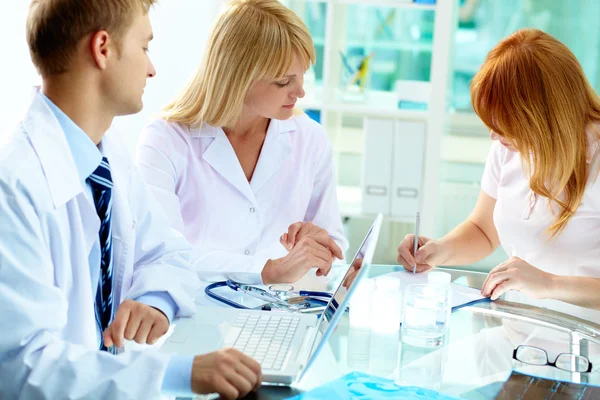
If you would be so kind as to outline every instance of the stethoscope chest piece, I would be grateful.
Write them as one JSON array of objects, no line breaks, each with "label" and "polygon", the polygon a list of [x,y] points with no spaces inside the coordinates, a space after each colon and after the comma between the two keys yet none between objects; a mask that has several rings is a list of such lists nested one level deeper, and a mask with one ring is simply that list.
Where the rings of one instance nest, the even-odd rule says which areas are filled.
[{"label": "stethoscope chest piece", "polygon": [[287,284],[272,284],[268,286],[268,287],[271,292],[273,292],[274,295],[283,300],[287,300],[289,298],[288,293],[293,291],[294,289],[293,285]]}]

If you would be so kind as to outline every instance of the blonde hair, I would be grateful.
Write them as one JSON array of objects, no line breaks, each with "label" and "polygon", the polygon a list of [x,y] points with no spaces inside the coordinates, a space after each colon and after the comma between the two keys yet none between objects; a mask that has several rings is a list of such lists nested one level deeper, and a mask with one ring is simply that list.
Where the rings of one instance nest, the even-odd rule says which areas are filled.
[{"label": "blonde hair", "polygon": [[589,123],[600,119],[600,99],[589,84],[581,67],[573,53],[563,44],[551,36],[537,29],[522,29],[504,39],[490,51],[481,69],[475,76],[471,85],[471,99],[475,111],[489,129],[506,138],[521,153],[524,170],[530,175],[530,186],[533,192],[549,199],[550,205],[558,204],[558,214],[554,222],[546,231],[552,238],[560,234],[569,222],[581,202],[590,172],[586,162],[586,128]]},{"label": "blonde hair", "polygon": [[42,76],[48,76],[61,74],[67,71],[72,57],[80,40],[89,34],[102,30],[106,31],[113,36],[118,43],[124,33],[130,26],[138,12],[147,12],[157,0],[31,0],[26,25],[26,36],[33,64]]},{"label": "blonde hair", "polygon": [[225,127],[233,126],[241,115],[246,96],[254,83],[262,79],[271,80],[283,77],[292,65],[294,54],[298,54],[308,68],[316,59],[313,41],[306,26],[296,14],[276,0],[232,0],[227,6],[216,22],[208,41],[203,61],[197,70],[193,78],[178,97],[163,109],[162,118],[168,121],[178,122],[190,126],[197,126],[204,123],[214,126]]}]

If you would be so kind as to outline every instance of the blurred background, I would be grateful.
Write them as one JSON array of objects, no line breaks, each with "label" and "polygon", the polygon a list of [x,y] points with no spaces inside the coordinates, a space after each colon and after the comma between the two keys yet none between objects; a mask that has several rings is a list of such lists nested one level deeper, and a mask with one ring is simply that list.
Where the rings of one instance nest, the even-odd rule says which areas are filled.
[{"label": "blurred background", "polygon": [[[422,216],[422,233],[434,237],[442,236],[467,217],[476,201],[484,165],[491,142],[486,129],[474,113],[470,103],[469,84],[490,49],[502,38],[522,27],[536,27],[558,38],[575,53],[595,90],[600,90],[600,1],[593,0],[424,0],[417,2],[405,0],[282,0],[304,20],[312,34],[317,52],[317,63],[305,75],[306,96],[300,103],[307,114],[324,125],[334,146],[339,201],[351,247],[348,253],[353,254],[377,212],[385,213],[385,221],[375,261],[379,263],[396,263],[396,247],[406,234],[414,231],[415,212],[420,211]],[[149,49],[158,75],[149,81],[144,98],[145,108],[140,114],[115,119],[115,125],[122,133],[130,152],[134,154],[139,135],[146,122],[183,87],[201,60],[208,34],[224,0],[163,0],[150,14],[155,36]],[[23,114],[33,85],[39,84],[40,80],[30,61],[24,35],[28,0],[4,2],[0,16],[0,37],[4,38],[0,68],[0,141],[5,140]],[[506,258],[501,249],[486,259],[473,265],[473,269],[488,270]]]}]

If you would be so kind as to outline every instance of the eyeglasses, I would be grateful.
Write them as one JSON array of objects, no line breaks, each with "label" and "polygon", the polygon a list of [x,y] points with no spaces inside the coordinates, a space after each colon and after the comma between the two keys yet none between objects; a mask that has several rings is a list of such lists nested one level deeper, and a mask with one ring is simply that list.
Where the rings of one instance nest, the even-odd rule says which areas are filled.
[{"label": "eyeglasses", "polygon": [[517,360],[526,364],[540,366],[549,365],[566,371],[573,372],[588,373],[592,371],[592,364],[587,357],[568,353],[562,353],[558,355],[554,362],[550,362],[546,351],[540,348],[525,345],[521,345],[516,348],[513,353],[513,359]]}]

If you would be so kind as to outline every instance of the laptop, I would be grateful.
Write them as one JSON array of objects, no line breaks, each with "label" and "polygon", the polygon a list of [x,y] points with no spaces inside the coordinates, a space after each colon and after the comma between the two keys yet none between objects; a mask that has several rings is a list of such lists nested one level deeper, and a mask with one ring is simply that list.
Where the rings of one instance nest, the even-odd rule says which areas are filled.
[{"label": "laptop", "polygon": [[350,299],[358,284],[368,272],[376,246],[383,217],[379,213],[349,266],[354,265],[357,259],[362,259],[362,267],[348,289],[343,287],[343,282],[352,268],[349,267],[329,302],[324,312],[320,315],[273,311],[248,310],[231,308],[199,306],[195,315],[190,318],[184,318],[177,321],[172,334],[166,340],[160,351],[181,354],[203,354],[223,348],[233,347],[253,358],[261,364],[264,384],[289,385],[302,379],[313,364],[332,334],[348,306]]}]

